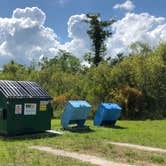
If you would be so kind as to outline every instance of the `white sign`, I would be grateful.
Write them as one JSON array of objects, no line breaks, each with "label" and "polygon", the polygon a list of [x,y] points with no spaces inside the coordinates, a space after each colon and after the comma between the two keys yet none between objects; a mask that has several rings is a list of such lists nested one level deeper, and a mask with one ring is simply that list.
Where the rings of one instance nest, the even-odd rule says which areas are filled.
[{"label": "white sign", "polygon": [[15,104],[15,114],[22,114],[22,105],[21,104],[17,104],[16,106]]},{"label": "white sign", "polygon": [[24,106],[24,115],[36,115],[36,104],[32,103],[26,103]]}]

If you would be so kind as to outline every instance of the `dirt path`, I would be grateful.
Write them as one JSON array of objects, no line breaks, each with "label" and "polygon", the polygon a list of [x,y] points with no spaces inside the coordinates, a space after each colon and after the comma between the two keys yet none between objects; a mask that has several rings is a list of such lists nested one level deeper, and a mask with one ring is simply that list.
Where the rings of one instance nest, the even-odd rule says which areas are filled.
[{"label": "dirt path", "polygon": [[145,146],[138,145],[127,143],[113,142],[108,142],[108,143],[119,146],[131,148],[138,149],[140,150],[153,152],[166,153],[166,149],[157,148]]},{"label": "dirt path", "polygon": [[109,161],[105,159],[94,156],[83,154],[78,153],[74,152],[64,151],[65,150],[54,149],[49,147],[41,146],[32,146],[29,148],[34,149],[35,149],[48,152],[56,155],[61,156],[68,157],[80,160],[86,162],[90,162],[88,163],[95,164],[101,166],[128,166],[130,165],[120,163],[116,163],[116,162]]}]

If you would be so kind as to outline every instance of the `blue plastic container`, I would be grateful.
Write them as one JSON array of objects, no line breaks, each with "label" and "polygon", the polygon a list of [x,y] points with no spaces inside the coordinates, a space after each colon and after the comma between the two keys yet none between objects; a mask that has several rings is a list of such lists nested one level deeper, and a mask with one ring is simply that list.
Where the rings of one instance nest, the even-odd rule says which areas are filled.
[{"label": "blue plastic container", "polygon": [[70,100],[72,101],[68,101],[67,103],[61,119],[61,124],[65,130],[66,129],[69,128],[70,123],[71,124],[77,124],[78,127],[84,127],[85,122],[87,119],[90,113],[91,106],[88,102],[81,100],[76,100],[78,101]]},{"label": "blue plastic container", "polygon": [[97,111],[95,115],[94,121],[94,125],[98,126],[105,125],[112,125],[114,126],[119,117],[120,117],[122,109],[120,106],[114,103],[101,103],[99,106]]}]

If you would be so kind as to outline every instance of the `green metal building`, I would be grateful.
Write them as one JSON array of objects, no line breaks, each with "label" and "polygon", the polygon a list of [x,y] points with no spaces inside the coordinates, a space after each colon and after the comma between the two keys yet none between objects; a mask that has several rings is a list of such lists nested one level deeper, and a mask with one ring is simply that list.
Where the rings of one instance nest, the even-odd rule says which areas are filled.
[{"label": "green metal building", "polygon": [[37,84],[35,82],[25,81],[16,81],[0,80],[0,134],[7,135],[13,135],[31,133],[40,132],[51,129],[51,96],[42,88]]}]

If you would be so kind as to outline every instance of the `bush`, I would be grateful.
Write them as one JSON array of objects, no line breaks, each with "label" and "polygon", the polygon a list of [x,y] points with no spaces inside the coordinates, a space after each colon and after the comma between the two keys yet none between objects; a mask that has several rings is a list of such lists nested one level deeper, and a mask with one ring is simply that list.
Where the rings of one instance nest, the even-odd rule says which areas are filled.
[{"label": "bush", "polygon": [[109,95],[109,96],[112,100],[112,102],[118,103],[123,109],[122,118],[133,119],[142,119],[146,117],[145,111],[145,100],[143,95],[141,91],[135,88],[128,86],[124,86],[119,88],[118,88],[111,91]]}]

